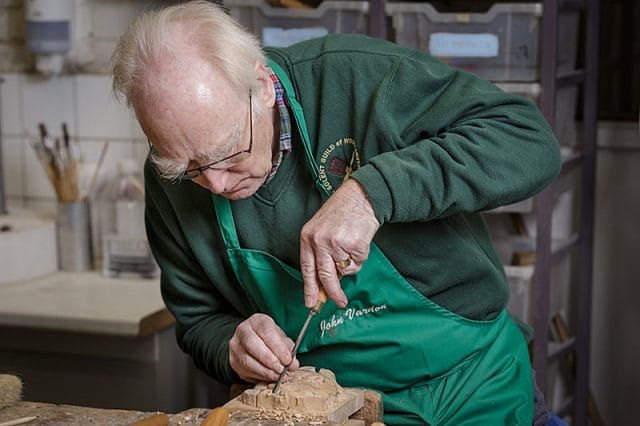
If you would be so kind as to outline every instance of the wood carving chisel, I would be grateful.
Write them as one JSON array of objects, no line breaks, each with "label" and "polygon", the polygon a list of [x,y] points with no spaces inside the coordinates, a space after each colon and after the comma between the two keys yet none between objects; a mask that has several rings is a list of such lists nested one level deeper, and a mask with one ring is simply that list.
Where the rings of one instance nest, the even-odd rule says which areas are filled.
[{"label": "wood carving chisel", "polygon": [[[321,288],[318,296],[318,300],[315,306],[311,308],[309,313],[299,333],[294,346],[291,353],[292,357],[292,362],[296,355],[298,349],[313,316],[321,310],[325,303],[329,299],[327,295],[323,288]],[[283,381],[285,376],[288,371],[290,364],[285,366],[279,377],[273,390],[273,394],[278,394],[280,386]]]}]

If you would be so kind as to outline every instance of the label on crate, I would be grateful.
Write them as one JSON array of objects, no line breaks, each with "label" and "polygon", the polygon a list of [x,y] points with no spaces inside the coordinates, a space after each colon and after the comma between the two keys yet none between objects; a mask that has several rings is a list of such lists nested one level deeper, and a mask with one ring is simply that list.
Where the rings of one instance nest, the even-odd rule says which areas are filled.
[{"label": "label on crate", "polygon": [[488,33],[434,33],[430,35],[429,46],[429,51],[433,56],[440,57],[483,57],[485,58],[498,56],[499,48],[499,41],[496,35]]},{"label": "label on crate", "polygon": [[262,42],[263,46],[278,47],[285,47],[298,42],[322,36],[329,34],[328,29],[323,27],[297,28],[292,28],[288,29],[275,27],[264,27],[262,31]]}]

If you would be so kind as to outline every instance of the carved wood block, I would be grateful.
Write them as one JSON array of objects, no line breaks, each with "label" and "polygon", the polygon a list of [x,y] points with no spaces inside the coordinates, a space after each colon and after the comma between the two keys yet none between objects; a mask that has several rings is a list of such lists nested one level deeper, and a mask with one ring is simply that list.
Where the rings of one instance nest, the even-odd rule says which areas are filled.
[{"label": "carved wood block", "polygon": [[337,384],[334,373],[329,370],[316,371],[314,367],[302,367],[289,375],[289,379],[281,385],[278,395],[272,393],[273,383],[260,383],[252,389],[245,390],[242,394],[224,405],[231,413],[230,420],[234,418],[234,413],[240,413],[240,417],[247,418],[244,414],[251,413],[256,420],[281,421],[289,423],[318,424],[329,422],[340,424],[348,421],[350,416],[364,406],[364,390],[343,388]]},{"label": "carved wood block", "polygon": [[383,404],[382,395],[376,391],[368,390],[364,390],[364,406],[352,415],[351,414],[350,419],[359,419],[364,421],[366,425],[371,425],[374,423],[383,421]]}]

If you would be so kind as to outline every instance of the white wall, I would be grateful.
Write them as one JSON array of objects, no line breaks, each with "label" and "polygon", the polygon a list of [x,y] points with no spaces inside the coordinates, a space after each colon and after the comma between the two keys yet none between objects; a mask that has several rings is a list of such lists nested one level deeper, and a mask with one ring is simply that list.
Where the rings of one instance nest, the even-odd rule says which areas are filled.
[{"label": "white wall", "polygon": [[599,125],[599,147],[597,155],[597,173],[592,327],[591,364],[591,389],[607,425],[637,425],[638,400],[640,402],[640,342],[638,329],[640,325],[640,310],[637,305],[640,300],[640,279],[638,258],[640,250],[640,141],[637,123],[605,122]]},{"label": "white wall", "polygon": [[38,123],[43,122],[53,136],[61,136],[61,123],[66,122],[72,137],[79,143],[82,160],[86,165],[88,175],[94,170],[96,161],[105,143],[109,142],[106,156],[99,175],[101,181],[115,174],[117,160],[121,158],[134,158],[139,160],[141,167],[148,149],[145,137],[130,111],[113,99],[110,92],[111,81],[109,75],[65,75],[47,79],[35,74],[4,74],[5,83],[1,86],[2,94],[2,153],[5,187],[9,206],[34,207],[52,213],[55,209],[55,195],[42,166],[38,161],[29,143],[38,136]]},{"label": "white wall", "polygon": [[38,123],[44,123],[53,137],[60,137],[62,122],[67,123],[70,134],[79,143],[86,176],[84,180],[88,181],[103,146],[109,141],[107,155],[100,171],[98,185],[115,174],[118,158],[135,158],[142,164],[147,151],[146,139],[137,124],[131,112],[112,98],[110,91],[109,58],[118,38],[137,13],[136,2],[121,0],[74,0],[76,13],[73,25],[72,51],[61,75],[47,78],[33,72],[33,56],[26,50],[24,16],[24,0],[4,0],[0,4],[0,74],[6,81],[0,86],[2,131],[2,167],[9,206],[32,207],[52,214],[55,209],[55,195],[42,166],[38,161],[29,143],[38,136]]}]

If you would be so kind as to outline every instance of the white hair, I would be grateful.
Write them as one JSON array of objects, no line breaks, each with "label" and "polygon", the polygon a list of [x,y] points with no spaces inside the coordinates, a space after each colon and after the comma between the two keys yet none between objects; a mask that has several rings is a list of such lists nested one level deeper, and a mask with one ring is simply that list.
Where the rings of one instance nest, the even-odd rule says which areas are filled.
[{"label": "white hair", "polygon": [[135,87],[144,77],[145,68],[168,54],[179,54],[181,48],[175,40],[175,29],[179,29],[188,36],[190,41],[202,51],[207,60],[223,73],[238,90],[257,91],[259,87],[254,68],[255,61],[265,62],[265,56],[256,37],[245,29],[226,13],[221,6],[204,1],[197,0],[145,13],[137,18],[121,37],[112,57],[113,67],[113,90],[117,98],[124,95],[127,105],[131,105]]}]

